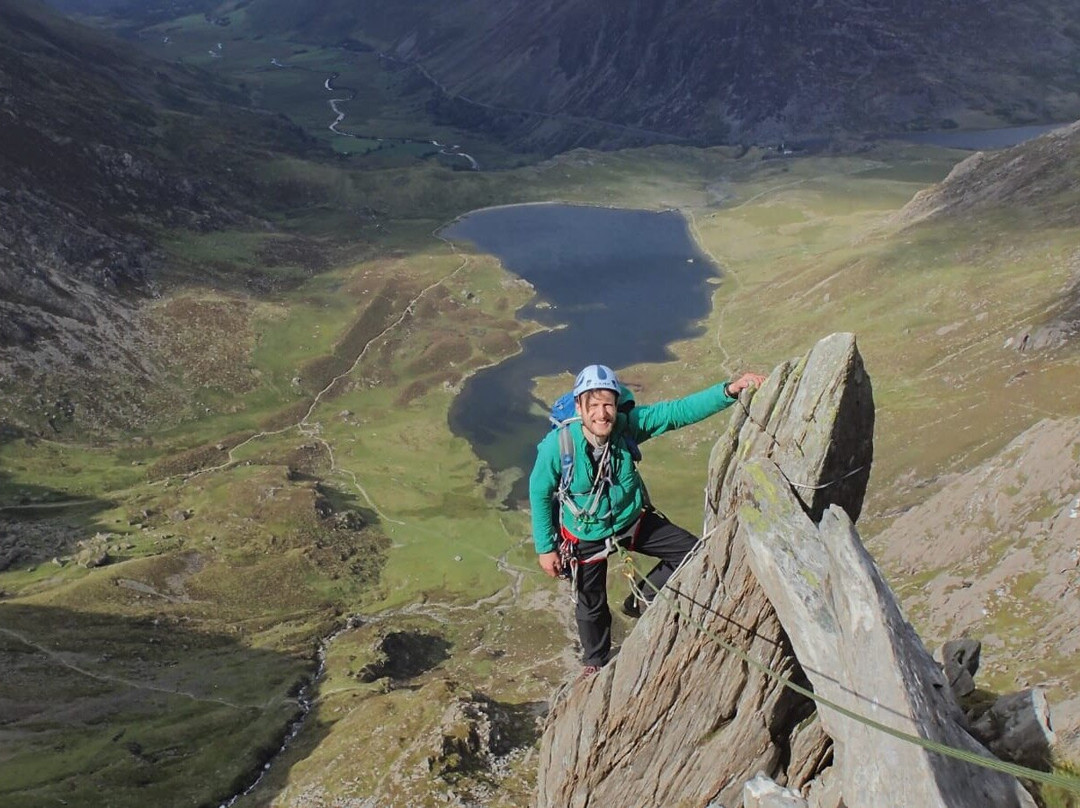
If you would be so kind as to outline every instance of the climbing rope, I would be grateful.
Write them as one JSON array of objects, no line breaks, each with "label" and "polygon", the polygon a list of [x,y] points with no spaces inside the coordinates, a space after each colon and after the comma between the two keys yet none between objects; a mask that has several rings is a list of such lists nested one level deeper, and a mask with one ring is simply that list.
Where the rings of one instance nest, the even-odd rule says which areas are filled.
[{"label": "climbing rope", "polygon": [[[795,692],[850,719],[895,738],[946,756],[985,768],[1080,794],[1080,778],[1045,772],[993,758],[985,757],[975,752],[954,747],[902,731],[865,716],[817,694],[751,657],[743,650],[725,640],[707,626],[696,620],[662,588],[657,587],[641,574],[629,552],[616,543],[616,549],[624,563],[624,572],[636,597],[645,600],[636,581],[641,580],[653,590],[654,598],[660,598],[690,625],[705,636],[755,669]],[[690,554],[694,554],[704,541],[699,541]]]}]

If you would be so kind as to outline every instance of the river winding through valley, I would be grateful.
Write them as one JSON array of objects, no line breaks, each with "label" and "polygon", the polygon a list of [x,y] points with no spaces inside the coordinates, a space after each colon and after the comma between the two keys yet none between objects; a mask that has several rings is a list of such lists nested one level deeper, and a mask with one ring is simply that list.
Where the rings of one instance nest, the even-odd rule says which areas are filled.
[{"label": "river winding through valley", "polygon": [[[323,83],[324,89],[331,93],[340,92],[347,95],[329,99],[328,103],[336,118],[328,125],[328,129],[338,136],[361,140],[368,140],[380,143],[391,143],[429,145],[438,149],[440,155],[465,160],[468,164],[470,170],[480,171],[480,164],[474,157],[460,150],[460,145],[446,145],[435,139],[400,137],[389,137],[370,134],[362,134],[344,131],[340,127],[347,117],[340,105],[353,101],[356,96],[356,89],[343,86],[335,86],[334,82],[341,76],[338,72],[333,72]],[[309,70],[309,68],[298,67],[284,63],[273,57],[270,64],[279,69]]]}]

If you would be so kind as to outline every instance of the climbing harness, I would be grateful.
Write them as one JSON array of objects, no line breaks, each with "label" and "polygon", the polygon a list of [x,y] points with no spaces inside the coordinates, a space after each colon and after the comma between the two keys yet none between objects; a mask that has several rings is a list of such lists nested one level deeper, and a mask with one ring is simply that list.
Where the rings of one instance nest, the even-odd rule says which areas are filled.
[{"label": "climbing harness", "polygon": [[[555,497],[560,507],[559,520],[562,529],[562,508],[569,510],[576,520],[583,524],[591,524],[606,518],[610,518],[610,514],[597,515],[604,492],[611,482],[611,450],[612,440],[605,443],[596,464],[596,470],[585,506],[581,507],[575,502],[570,488],[573,471],[573,440],[568,427],[562,429],[559,434],[561,471],[559,485],[555,493]],[[567,453],[563,446],[564,441],[571,445]]]},{"label": "climbing harness", "polygon": [[560,526],[560,541],[558,546],[562,575],[571,582],[571,601],[577,604],[577,579],[580,566],[600,563],[615,553],[627,542],[630,550],[634,549],[642,521],[643,513],[633,523],[623,530],[603,539],[604,547],[584,558],[580,557],[580,539],[569,532],[564,526]]}]

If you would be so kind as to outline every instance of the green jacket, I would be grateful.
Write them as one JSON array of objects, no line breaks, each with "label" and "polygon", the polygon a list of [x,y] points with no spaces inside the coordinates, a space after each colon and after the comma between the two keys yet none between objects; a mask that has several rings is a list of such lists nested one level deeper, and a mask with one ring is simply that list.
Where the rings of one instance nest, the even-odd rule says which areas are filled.
[{"label": "green jacket", "polygon": [[[605,490],[594,516],[579,521],[567,506],[562,506],[563,523],[574,536],[587,541],[598,541],[625,530],[638,518],[644,506],[644,488],[623,437],[628,434],[639,444],[665,432],[693,424],[728,407],[737,400],[727,395],[725,382],[679,399],[635,406],[628,414],[619,413],[612,433],[612,482]],[[559,529],[552,502],[560,481],[560,467],[558,430],[552,429],[537,446],[537,457],[529,481],[532,530],[537,554],[555,551]],[[589,499],[595,468],[580,422],[576,421],[568,425],[575,447],[574,464],[570,493],[578,508],[584,508]]]}]

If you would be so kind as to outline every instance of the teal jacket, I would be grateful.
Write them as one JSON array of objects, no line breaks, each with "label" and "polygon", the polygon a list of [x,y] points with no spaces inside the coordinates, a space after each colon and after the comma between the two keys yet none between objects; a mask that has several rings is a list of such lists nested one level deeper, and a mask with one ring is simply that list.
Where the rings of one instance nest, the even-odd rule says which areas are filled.
[{"label": "teal jacket", "polygon": [[[612,483],[606,487],[594,516],[578,520],[568,507],[562,506],[563,523],[574,536],[587,541],[601,540],[627,529],[640,515],[645,504],[643,485],[623,436],[628,435],[639,444],[665,432],[693,424],[728,407],[736,401],[725,392],[728,383],[724,382],[680,399],[636,406],[627,413],[619,413],[612,433]],[[558,540],[558,524],[554,514],[553,499],[560,482],[560,467],[558,430],[551,430],[539,444],[529,484],[533,540],[538,554],[555,551]],[[589,500],[595,468],[580,422],[576,421],[568,425],[575,448],[570,494],[578,508],[584,508]]]}]

